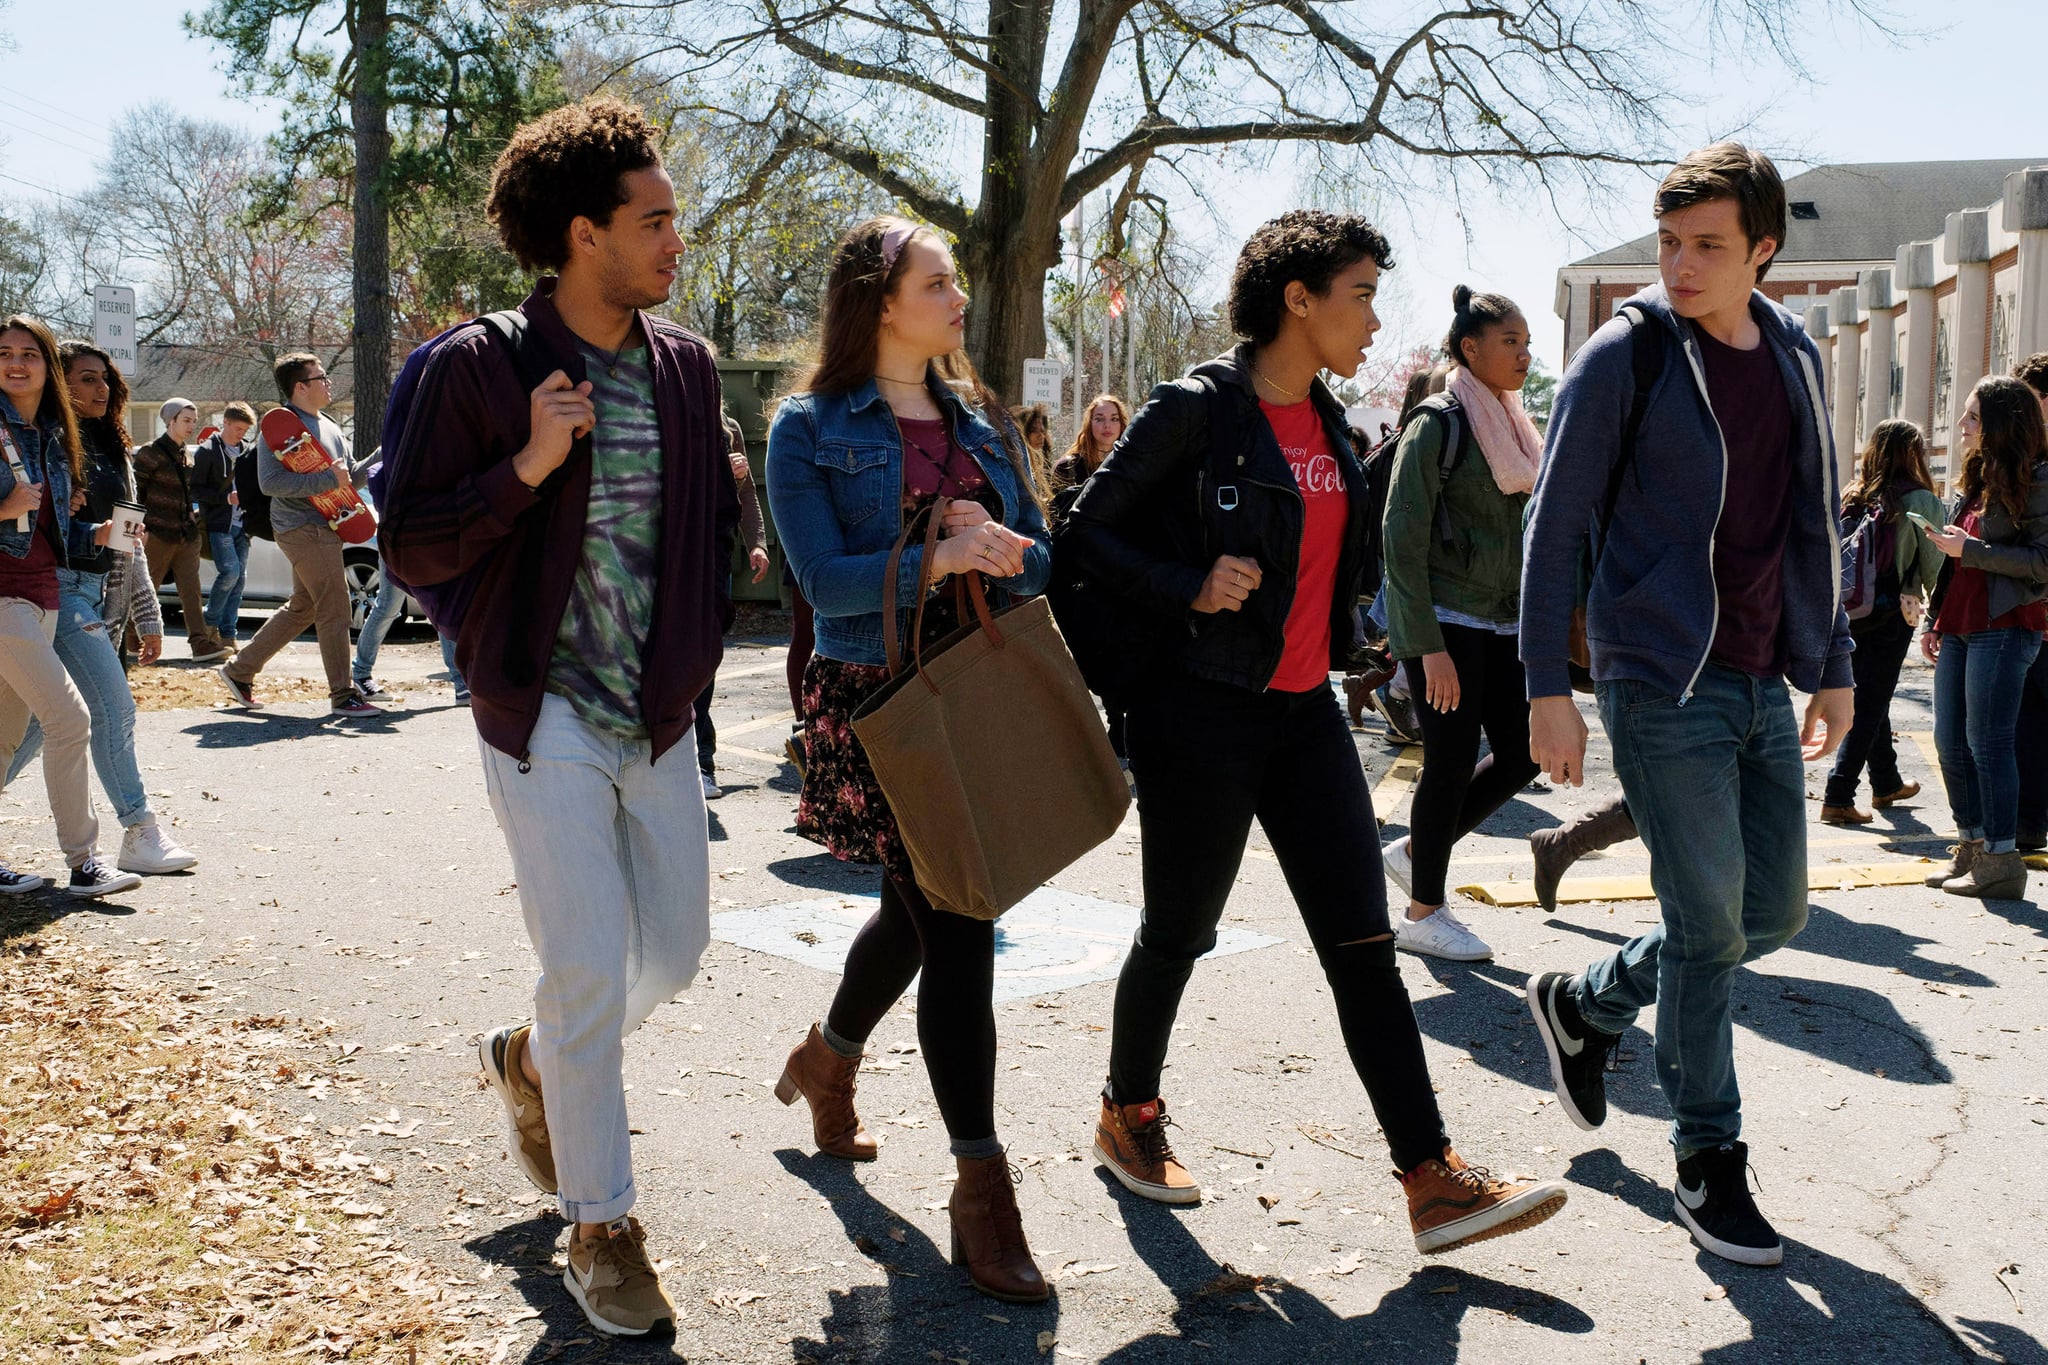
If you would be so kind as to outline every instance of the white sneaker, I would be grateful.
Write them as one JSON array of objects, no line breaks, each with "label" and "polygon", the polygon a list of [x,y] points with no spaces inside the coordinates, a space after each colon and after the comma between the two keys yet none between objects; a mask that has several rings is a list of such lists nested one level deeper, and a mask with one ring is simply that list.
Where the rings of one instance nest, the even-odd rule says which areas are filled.
[{"label": "white sneaker", "polygon": [[1383,863],[1386,873],[1400,888],[1403,893],[1412,898],[1413,868],[1409,840],[1406,836],[1382,847],[1381,851]]},{"label": "white sneaker", "polygon": [[1396,933],[1395,944],[1398,949],[1452,961],[1484,961],[1493,958],[1493,950],[1451,913],[1447,906],[1441,906],[1422,920],[1410,920],[1404,915],[1395,916]]},{"label": "white sneaker", "polygon": [[185,870],[197,865],[198,859],[164,832],[160,824],[152,822],[131,827],[125,831],[117,865],[121,870],[148,875],[157,875]]},{"label": "white sneaker", "polygon": [[700,772],[704,799],[708,801],[721,798],[723,793],[713,774],[708,772]]}]

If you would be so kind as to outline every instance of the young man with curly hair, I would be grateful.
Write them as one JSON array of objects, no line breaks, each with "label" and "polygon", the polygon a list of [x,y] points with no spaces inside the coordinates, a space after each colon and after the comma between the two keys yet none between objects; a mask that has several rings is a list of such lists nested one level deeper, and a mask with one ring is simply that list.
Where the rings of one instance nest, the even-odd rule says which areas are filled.
[{"label": "young man with curly hair", "polygon": [[487,209],[506,247],[541,280],[520,307],[525,329],[517,350],[491,324],[469,324],[440,340],[426,362],[390,470],[380,548],[399,578],[448,602],[459,668],[469,683],[489,796],[509,848],[526,928],[541,964],[531,1024],[498,1028],[479,1043],[484,1072],[505,1105],[509,1144],[520,1166],[573,1223],[564,1282],[595,1328],[609,1335],[645,1335],[677,1316],[648,1256],[638,1220],[622,1074],[624,1037],[691,982],[709,938],[708,832],[703,790],[691,758],[692,704],[715,672],[731,612],[728,572],[738,511],[711,354],[705,341],[644,311],[668,300],[684,245],[656,130],[636,107],[594,98],[550,113],[518,130],[497,163]]},{"label": "young man with curly hair", "polygon": [[1354,604],[1369,558],[1366,483],[1338,402],[1319,375],[1355,373],[1380,326],[1373,302],[1392,253],[1384,235],[1358,216],[1296,210],[1262,225],[1241,250],[1229,295],[1238,347],[1157,389],[1074,503],[1066,531],[1085,572],[1159,625],[1150,683],[1127,698],[1126,742],[1141,798],[1143,917],[1117,985],[1109,1065],[1095,1136],[1094,1155],[1131,1192],[1165,1203],[1196,1203],[1201,1186],[1171,1150],[1160,1080],[1178,1007],[1197,960],[1211,949],[1255,819],[1266,833],[1323,970],[1344,1040],[1400,1175],[1417,1250],[1433,1253],[1533,1226],[1565,1206],[1566,1187],[1554,1181],[1502,1181],[1462,1160],[1447,1139],[1413,1010],[1397,963],[1371,797],[1329,675],[1349,662]]}]

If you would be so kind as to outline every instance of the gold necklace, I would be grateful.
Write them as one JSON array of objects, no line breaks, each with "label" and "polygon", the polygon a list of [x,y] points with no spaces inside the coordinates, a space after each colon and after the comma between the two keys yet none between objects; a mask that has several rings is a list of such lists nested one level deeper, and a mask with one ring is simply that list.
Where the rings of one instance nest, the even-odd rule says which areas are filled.
[{"label": "gold necklace", "polygon": [[903,380],[877,373],[875,377],[878,381],[896,384],[902,386],[923,388],[925,382],[922,378],[914,380]]},{"label": "gold necklace", "polygon": [[1257,363],[1253,360],[1251,367],[1256,377],[1262,380],[1270,387],[1291,401],[1299,401],[1307,393],[1298,394],[1279,385],[1269,377]]}]

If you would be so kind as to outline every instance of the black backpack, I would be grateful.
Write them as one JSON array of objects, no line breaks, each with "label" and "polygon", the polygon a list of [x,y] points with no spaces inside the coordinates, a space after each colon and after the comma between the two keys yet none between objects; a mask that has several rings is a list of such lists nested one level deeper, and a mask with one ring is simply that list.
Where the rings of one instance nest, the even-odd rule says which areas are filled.
[{"label": "black backpack", "polygon": [[271,515],[271,497],[261,489],[258,477],[256,451],[252,449],[233,461],[232,481],[242,515],[243,529],[252,537],[268,541],[276,540]]}]

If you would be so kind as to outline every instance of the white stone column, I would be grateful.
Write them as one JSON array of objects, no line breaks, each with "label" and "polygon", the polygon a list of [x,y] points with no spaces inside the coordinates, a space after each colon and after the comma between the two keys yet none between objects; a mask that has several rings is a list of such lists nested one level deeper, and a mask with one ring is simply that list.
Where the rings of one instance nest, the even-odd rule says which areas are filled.
[{"label": "white stone column", "polygon": [[1893,288],[1905,296],[1904,379],[1901,416],[1916,423],[1931,440],[1933,424],[1932,414],[1934,342],[1936,325],[1934,241],[1907,244],[1898,249],[1893,268]]},{"label": "white stone column", "polygon": [[1862,421],[1862,430],[1865,438],[1890,416],[1891,377],[1895,362],[1897,316],[1891,288],[1892,270],[1889,266],[1860,272],[1857,289],[1859,304],[1866,318],[1865,355],[1864,365],[1866,377]]},{"label": "white stone column", "polygon": [[1860,388],[1863,380],[1862,355],[1863,321],[1858,305],[1858,291],[1853,287],[1844,287],[1831,292],[1829,309],[1835,340],[1830,417],[1840,469],[1845,477],[1851,470],[1859,448]]},{"label": "white stone column", "polygon": [[1954,374],[1948,420],[1953,433],[1975,383],[1984,377],[1989,331],[1989,250],[1988,211],[1976,208],[1948,214],[1944,250],[1946,259],[1956,266],[1956,328],[1951,340]]},{"label": "white stone column", "polygon": [[2009,173],[2004,181],[2003,228],[2018,235],[2018,305],[2014,334],[2014,352],[2017,359],[2048,350],[2048,168],[2037,167]]},{"label": "white stone column", "polygon": [[1804,328],[1818,346],[1822,362],[1821,379],[1824,393],[1832,393],[1835,347],[1835,339],[1830,323],[1830,309],[1828,304],[1817,302],[1809,305],[1803,316]]}]

